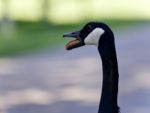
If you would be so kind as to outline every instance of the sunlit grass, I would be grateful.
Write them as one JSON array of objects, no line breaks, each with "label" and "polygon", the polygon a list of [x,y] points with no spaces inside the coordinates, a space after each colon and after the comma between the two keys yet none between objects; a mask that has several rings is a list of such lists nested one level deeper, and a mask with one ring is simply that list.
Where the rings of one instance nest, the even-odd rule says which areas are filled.
[{"label": "sunlit grass", "polygon": [[131,0],[120,0],[122,1],[116,0],[92,0],[82,1],[82,0],[79,2],[80,1],[70,0],[71,1],[65,0],[61,0],[61,2],[57,2],[60,0],[56,0],[55,2],[51,2],[53,3],[50,15],[51,21],[57,23],[66,23],[79,21],[89,19],[94,19],[98,18],[105,19],[121,19],[125,20],[126,18],[127,20],[142,19],[149,20],[150,18],[150,13],[149,6],[146,4],[150,4],[150,1],[143,0],[145,1],[139,0],[138,2],[134,0],[130,1]]},{"label": "sunlit grass", "polygon": [[[73,23],[77,23],[84,20],[91,19],[98,19],[96,18],[105,19],[121,19],[125,20],[126,19],[130,20],[139,19],[146,20],[150,20],[150,12],[149,7],[150,1],[148,0],[121,0],[72,0],[49,0],[49,9],[47,13],[50,22],[58,24]],[[33,21],[39,21],[42,17],[42,6],[43,0],[9,0],[9,4],[8,6],[11,17],[16,20]],[[1,18],[2,9],[4,8],[1,4],[2,4],[2,0],[0,0],[0,16]]]},{"label": "sunlit grass", "polygon": [[20,20],[26,20],[35,21],[40,20],[41,12],[40,7],[41,9],[40,5],[41,7],[41,2],[38,0],[10,0],[9,4],[10,14],[13,19]]}]

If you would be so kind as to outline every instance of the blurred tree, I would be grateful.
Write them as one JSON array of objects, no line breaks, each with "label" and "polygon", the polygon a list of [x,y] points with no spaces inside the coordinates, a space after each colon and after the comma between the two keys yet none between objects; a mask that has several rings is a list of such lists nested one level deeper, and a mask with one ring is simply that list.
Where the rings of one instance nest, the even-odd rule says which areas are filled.
[{"label": "blurred tree", "polygon": [[12,37],[13,34],[15,30],[15,24],[13,20],[12,22],[12,19],[10,17],[9,4],[9,0],[2,0],[2,19],[1,23],[0,30],[2,34],[3,36],[4,34],[4,37],[8,38]]},{"label": "blurred tree", "polygon": [[42,21],[44,24],[48,24],[48,19],[49,5],[49,0],[43,0],[43,5],[42,9],[43,11],[42,10],[43,16],[42,14],[43,19],[42,17]]},{"label": "blurred tree", "polygon": [[2,0],[3,10],[3,20],[7,19],[8,21],[9,17],[9,5],[8,1],[10,0]]}]

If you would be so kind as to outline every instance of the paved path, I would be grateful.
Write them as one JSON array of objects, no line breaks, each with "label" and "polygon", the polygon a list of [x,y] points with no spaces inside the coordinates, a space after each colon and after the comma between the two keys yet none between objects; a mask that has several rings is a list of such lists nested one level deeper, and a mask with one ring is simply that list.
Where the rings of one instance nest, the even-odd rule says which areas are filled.
[{"label": "paved path", "polygon": [[[0,108],[2,113],[6,112],[9,113],[97,113],[99,100],[100,100],[101,84],[102,77],[101,62],[99,56],[95,47],[91,46],[92,47],[85,47],[68,52],[69,51],[65,51],[63,47],[57,47],[59,48],[57,52],[52,52],[48,50],[43,51],[39,53],[33,54],[12,58],[0,58]],[[118,56],[119,64],[120,77],[119,94],[119,103],[121,107],[121,113],[150,113],[150,51],[150,24],[142,24],[142,25],[131,28],[127,30],[123,30],[119,32],[115,32],[117,52]]]}]

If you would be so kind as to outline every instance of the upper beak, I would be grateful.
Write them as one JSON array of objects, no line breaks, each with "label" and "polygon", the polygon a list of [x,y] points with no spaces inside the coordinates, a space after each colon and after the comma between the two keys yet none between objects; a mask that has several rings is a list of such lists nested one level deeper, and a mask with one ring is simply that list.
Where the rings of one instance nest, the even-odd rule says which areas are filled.
[{"label": "upper beak", "polygon": [[65,37],[71,37],[76,39],[74,40],[73,40],[66,44],[66,49],[69,50],[79,47],[83,46],[84,45],[85,45],[83,41],[81,39],[79,35],[80,33],[80,31],[74,31],[76,32],[66,33],[62,36]]},{"label": "upper beak", "polygon": [[65,37],[67,37],[78,38],[78,37],[80,33],[80,31],[74,31],[76,32],[66,33],[62,36]]}]

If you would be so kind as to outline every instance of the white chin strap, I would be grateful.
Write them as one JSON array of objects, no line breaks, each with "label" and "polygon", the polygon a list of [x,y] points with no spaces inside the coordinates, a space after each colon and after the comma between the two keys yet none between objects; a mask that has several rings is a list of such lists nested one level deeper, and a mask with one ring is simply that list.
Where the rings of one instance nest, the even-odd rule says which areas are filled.
[{"label": "white chin strap", "polygon": [[94,45],[98,46],[100,38],[104,32],[105,31],[101,28],[96,28],[84,39],[84,43],[87,45]]}]

